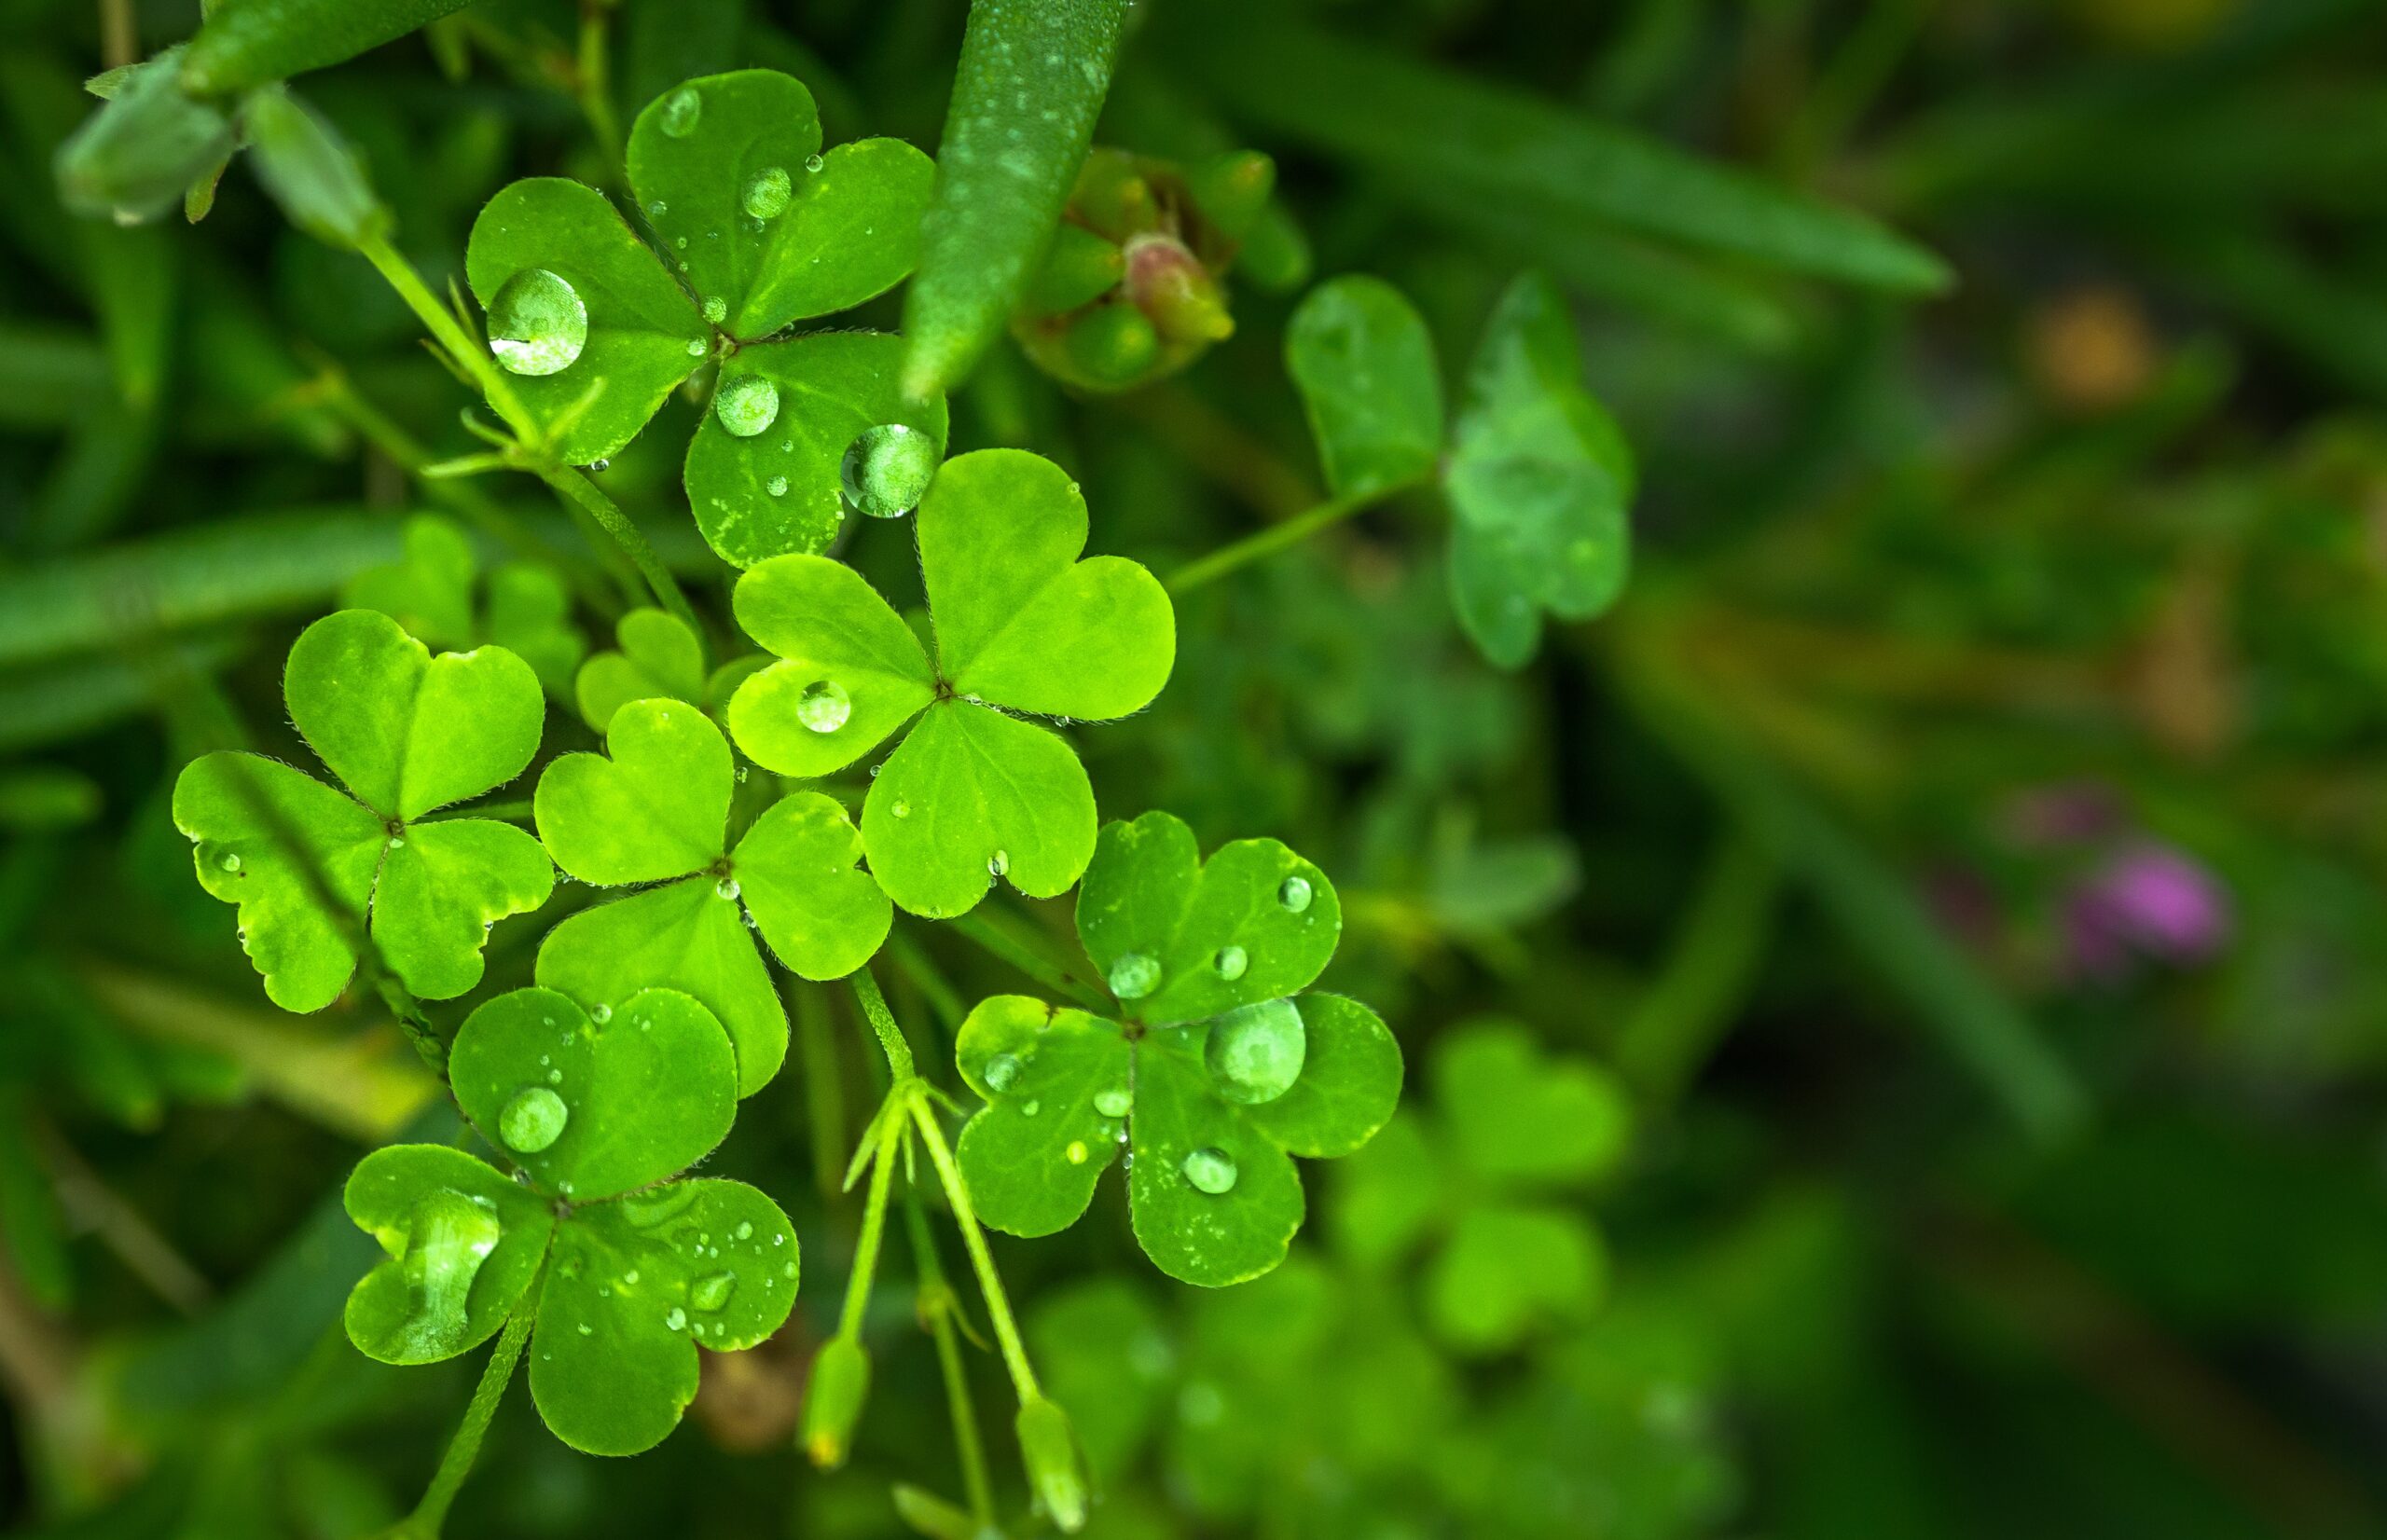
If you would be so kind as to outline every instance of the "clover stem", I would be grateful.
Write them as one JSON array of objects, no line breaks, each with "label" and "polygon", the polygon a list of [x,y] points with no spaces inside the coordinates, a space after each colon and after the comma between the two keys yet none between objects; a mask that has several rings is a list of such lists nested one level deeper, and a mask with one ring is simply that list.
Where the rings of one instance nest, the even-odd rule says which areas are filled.
[{"label": "clover stem", "polygon": [[877,1145],[862,1221],[838,1326],[838,1336],[858,1340],[868,1301],[884,1231],[884,1224],[895,1163],[904,1126],[902,1119],[889,1117],[875,1130]]},{"label": "clover stem", "polygon": [[1221,548],[1177,570],[1165,580],[1165,586],[1174,595],[1192,591],[1254,561],[1297,544],[1313,534],[1421,483],[1407,481],[1327,500],[1301,513]]},{"label": "clover stem", "polygon": [[892,1082],[899,1088],[916,1076],[915,1064],[907,1040],[894,1019],[875,979],[865,964],[849,978],[854,994],[886,1056]]},{"label": "clover stem", "polygon": [[606,532],[634,564],[660,603],[699,637],[704,631],[672,574],[642,533],[619,506],[581,472],[550,461],[535,465],[534,472],[572,507],[586,516]]},{"label": "clover stem", "polygon": [[953,1318],[958,1304],[944,1272],[916,1188],[907,1182],[904,1197],[905,1222],[916,1262],[919,1314],[934,1341],[950,1409],[955,1441],[971,1513],[982,1529],[993,1525],[994,1506],[987,1462]]},{"label": "clover stem", "polygon": [[540,436],[534,421],[488,351],[466,332],[459,318],[436,298],[407,260],[391,245],[386,236],[373,236],[358,248],[428,329],[454,367],[469,375],[490,405],[523,442],[535,444]]},{"label": "clover stem", "polygon": [[450,1505],[472,1468],[488,1426],[512,1378],[531,1333],[535,1314],[526,1302],[537,1296],[534,1286],[508,1318],[463,1417],[419,1505],[397,1532],[412,1540],[433,1540],[439,1534]]},{"label": "clover stem", "polygon": [[962,1236],[987,1306],[989,1318],[1017,1396],[1023,1405],[1041,1395],[1041,1391],[983,1232],[951,1150],[932,1108],[920,1097],[911,1103],[912,1117],[922,1136]]},{"label": "clover stem", "polygon": [[1104,991],[1083,981],[1050,943],[1048,938],[1030,925],[1016,923],[1010,917],[989,905],[946,921],[959,933],[1083,1010],[1107,1012],[1113,1004]]}]

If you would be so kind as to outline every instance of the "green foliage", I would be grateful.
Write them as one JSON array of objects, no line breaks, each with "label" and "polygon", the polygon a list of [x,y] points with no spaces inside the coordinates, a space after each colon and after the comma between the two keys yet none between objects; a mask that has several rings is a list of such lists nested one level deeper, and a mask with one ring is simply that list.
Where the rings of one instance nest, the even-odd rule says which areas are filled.
[{"label": "green foliage", "polygon": [[328,66],[403,36],[459,8],[469,0],[221,0],[209,7],[182,68],[185,89],[202,95],[231,94]]},{"label": "green foliage", "polygon": [[506,562],[490,570],[480,604],[475,604],[474,587],[480,561],[468,535],[453,522],[436,516],[417,516],[407,520],[401,559],[360,570],[341,586],[339,598],[344,608],[377,610],[393,618],[421,643],[443,648],[468,647],[487,640],[526,660],[549,692],[567,695],[587,644],[572,619],[570,594],[551,569],[529,560]]},{"label": "green foliage", "polygon": [[1321,284],[1305,296],[1286,331],[1287,373],[1301,390],[1330,489],[1339,497],[1366,496],[1415,483],[1433,474],[1443,432],[1442,390],[1429,333],[1412,305],[1388,284],[1367,277],[1345,277]]},{"label": "green foliage", "polygon": [[1327,965],[1341,929],[1341,908],[1323,873],[1276,841],[1237,841],[1202,863],[1191,830],[1166,813],[1108,826],[1079,897],[1079,934],[1117,1000],[1115,1020],[1010,996],[982,1001],[961,1025],[955,1052],[963,1077],[988,1105],[964,1127],[958,1153],[983,1217],[997,1228],[1029,1236],[1056,1232],[1084,1214],[1101,1172],[1125,1150],[1137,1239],[1157,1266],[1180,1280],[1214,1287],[1257,1277],[1280,1262],[1304,1214],[1302,1188],[1290,1157],[1331,1158],[1360,1148],[1389,1116],[1400,1091],[1401,1057],[1390,1034],[1367,1008],[1337,995],[1299,995]]},{"label": "green foliage", "polygon": [[383,1363],[426,1363],[451,1356],[490,1337],[512,1312],[532,1311],[531,1389],[542,1417],[561,1440],[592,1454],[633,1454],[657,1444],[677,1423],[697,1389],[697,1346],[723,1353],[752,1346],[779,1328],[793,1304],[798,1272],[796,1237],[780,1209],[753,1187],[716,1178],[670,1180],[717,1146],[733,1121],[738,1072],[723,1028],[692,997],[655,987],[588,1014],[565,995],[536,987],[504,994],[477,1009],[460,1030],[450,1059],[451,1084],[467,1120],[522,1176],[518,1186],[471,1154],[442,1147],[404,1145],[379,1150],[359,1165],[347,1189],[348,1213],[390,1256],[355,1286],[345,1313],[350,1340]]}]

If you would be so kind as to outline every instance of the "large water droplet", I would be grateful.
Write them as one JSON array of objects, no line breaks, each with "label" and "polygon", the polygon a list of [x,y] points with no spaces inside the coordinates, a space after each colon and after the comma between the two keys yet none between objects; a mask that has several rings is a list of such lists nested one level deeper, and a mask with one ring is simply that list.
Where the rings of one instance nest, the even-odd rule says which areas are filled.
[{"label": "large water droplet", "polygon": [[697,1311],[710,1313],[721,1311],[727,1303],[734,1290],[736,1281],[734,1275],[725,1272],[707,1275],[695,1280],[690,1286],[689,1302]]},{"label": "large water droplet", "polygon": [[1230,982],[1242,978],[1248,968],[1248,954],[1242,946],[1231,944],[1221,949],[1213,959],[1215,970],[1221,979]]},{"label": "large water droplet", "polygon": [[1109,970],[1108,981],[1112,993],[1123,1001],[1139,999],[1151,994],[1160,983],[1162,970],[1159,962],[1148,954],[1130,952],[1118,956]]},{"label": "large water droplet", "polygon": [[741,889],[738,881],[733,877],[723,877],[715,883],[715,890],[717,897],[728,901],[736,901],[740,897]]},{"label": "large water droplet", "polygon": [[734,436],[752,437],[770,428],[780,410],[780,392],[771,380],[759,375],[746,375],[724,386],[715,397],[715,412],[724,428]]},{"label": "large water droplet", "polygon": [[1024,1067],[1021,1060],[1015,1055],[1000,1052],[989,1057],[982,1069],[982,1078],[988,1088],[1000,1093],[1005,1092],[1016,1082]]},{"label": "large water droplet", "polygon": [[693,87],[683,87],[670,94],[663,103],[660,115],[660,125],[663,132],[669,137],[683,138],[694,132],[701,117],[702,102],[698,91]]},{"label": "large water droplet", "polygon": [[987,869],[990,874],[996,877],[1005,876],[1009,871],[1010,859],[1006,850],[997,849],[988,857]]},{"label": "large water droplet", "polygon": [[1097,1111],[1105,1117],[1113,1119],[1125,1118],[1132,1106],[1131,1093],[1125,1087],[1111,1087],[1099,1092],[1094,1096],[1094,1104]]},{"label": "large water droplet", "polygon": [[587,337],[587,316],[585,302],[569,282],[552,270],[526,268],[506,280],[492,297],[488,315],[490,349],[501,366],[517,376],[542,377],[562,372],[580,357]]},{"label": "large water droplet", "polygon": [[1220,1016],[1211,1024],[1205,1048],[1205,1061],[1222,1098],[1244,1105],[1260,1105],[1279,1098],[1299,1078],[1305,1057],[1305,1027],[1297,1007],[1290,999],[1276,999],[1242,1007]]},{"label": "large water droplet", "polygon": [[844,726],[850,717],[851,704],[849,693],[834,680],[820,680],[807,685],[800,694],[795,711],[798,720],[807,729],[819,734],[833,734]]},{"label": "large water droplet", "polygon": [[915,509],[935,475],[940,454],[933,436],[901,423],[885,423],[866,429],[850,443],[841,461],[841,480],[846,498],[857,511],[873,517],[896,518]]},{"label": "large water droplet", "polygon": [[1286,877],[1278,889],[1278,900],[1283,908],[1290,913],[1299,914],[1309,909],[1313,897],[1312,886],[1306,878],[1297,874]]},{"label": "large water droplet", "polygon": [[784,167],[774,165],[759,170],[748,179],[742,190],[741,202],[747,213],[757,220],[767,220],[776,217],[786,210],[792,199],[792,179]]},{"label": "large water droplet", "polygon": [[468,1310],[470,1287],[481,1266],[502,1239],[503,1226],[494,1212],[462,1194],[444,1190],[426,1194],[410,1212],[401,1264],[411,1312],[401,1332],[402,1355],[411,1359],[442,1356],[462,1349],[469,1333]]},{"label": "large water droplet", "polygon": [[1230,1154],[1215,1146],[1194,1150],[1186,1155],[1180,1164],[1180,1171],[1188,1181],[1200,1191],[1213,1195],[1224,1194],[1235,1187],[1238,1174],[1235,1162]]},{"label": "large water droplet", "polygon": [[551,1147],[562,1134],[569,1120],[569,1109],[558,1093],[544,1086],[534,1086],[518,1092],[504,1107],[499,1117],[499,1136],[508,1148],[521,1154],[538,1153]]}]

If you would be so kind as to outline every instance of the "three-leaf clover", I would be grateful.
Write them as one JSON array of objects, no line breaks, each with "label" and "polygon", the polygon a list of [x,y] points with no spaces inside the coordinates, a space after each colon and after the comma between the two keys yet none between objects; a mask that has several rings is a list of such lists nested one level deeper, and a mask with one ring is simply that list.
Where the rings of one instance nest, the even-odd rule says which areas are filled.
[{"label": "three-leaf clover", "polygon": [[616,454],[645,425],[667,396],[711,357],[721,358],[713,402],[688,452],[685,485],[700,529],[722,557],[742,568],[779,553],[825,549],[844,516],[840,472],[849,447],[870,428],[899,424],[944,444],[946,414],[941,398],[907,403],[896,384],[903,343],[892,336],[848,331],[770,340],[795,323],[853,307],[894,286],[912,269],[933,168],[925,154],[893,139],[862,139],[822,154],[814,99],[799,81],[769,70],[749,70],[692,80],[660,96],[639,115],[628,141],[628,176],[650,245],[597,190],[562,178],[527,178],[500,190],[477,217],[467,246],[466,279],[487,313],[491,351],[563,459],[584,464]]},{"label": "three-leaf clover", "polygon": [[1627,1151],[1631,1108],[1621,1085],[1587,1059],[1545,1057],[1530,1032],[1514,1023],[1484,1021],[1459,1027],[1438,1042],[1432,1072],[1438,1120],[1396,1117],[1364,1156],[1345,1168],[1335,1215],[1337,1239],[1356,1259],[1376,1264],[1404,1254],[1430,1232],[1443,1237],[1426,1279],[1426,1316],[1440,1337],[1462,1352],[1487,1354],[1512,1349],[1544,1323],[1579,1321],[1596,1304],[1606,1283],[1606,1252],[1597,1231],[1586,1217],[1556,1199],[1612,1170]]},{"label": "three-leaf clover", "polygon": [[821,557],[783,556],[751,571],[738,582],[733,606],[741,627],[780,660],[740,684],[728,708],[736,741],[758,763],[787,776],[823,776],[856,761],[917,716],[918,722],[876,774],[862,810],[862,833],[874,873],[893,901],[917,914],[944,918],[971,910],[999,876],[1032,897],[1056,896],[1077,880],[1094,851],[1097,818],[1091,786],[1079,758],[1062,737],[1011,712],[1070,719],[1114,719],[1142,708],[1164,686],[1174,660],[1175,618],[1165,590],[1143,566],[1117,556],[1079,559],[1088,534],[1087,510],[1075,484],[1054,463],[1020,450],[985,449],[943,465],[919,507],[917,540],[934,636],[934,657],[903,618],[850,568]]},{"label": "three-leaf clover", "polygon": [[1275,840],[1232,842],[1203,862],[1191,830],[1172,815],[1156,813],[1106,826],[1076,906],[1080,937],[1120,1003],[1116,1020],[1012,995],[983,1000],[962,1024],[955,1052],[961,1074],[987,1103],[959,1136],[959,1161],[982,1217],[1000,1230],[1033,1237],[1065,1229],[1085,1212],[1100,1173],[1125,1147],[1133,1228],[1143,1249],[1163,1271],[1188,1283],[1218,1286],[1262,1275],[1281,1261],[1304,1213],[1302,1186],[1290,1157],[1328,1158],[1358,1150],[1393,1113],[1402,1075],[1399,1046],[1373,1011],[1339,995],[1297,995],[1325,969],[1340,937],[1340,903],[1322,872]]},{"label": "three-leaf clover", "polygon": [[468,535],[452,521],[434,515],[418,515],[407,520],[400,560],[358,571],[340,590],[343,608],[378,610],[396,619],[412,636],[430,646],[451,648],[493,641],[525,659],[547,688],[563,694],[586,650],[586,639],[571,620],[570,597],[555,572],[534,562],[516,561],[499,565],[488,573],[483,602],[476,608],[473,590],[480,562]]},{"label": "three-leaf clover", "polygon": [[707,672],[702,640],[685,623],[664,610],[643,607],[627,612],[616,624],[617,650],[598,651],[582,664],[573,682],[573,700],[591,728],[602,734],[620,707],[638,700],[669,698],[696,705],[719,721],[736,686],[769,659],[753,653],[732,659]]},{"label": "three-leaf clover", "polygon": [[584,910],[554,928],[535,964],[538,982],[600,1013],[649,985],[682,990],[716,1016],[736,1050],[739,1093],[751,1095],[777,1074],[789,1040],[786,1017],[747,920],[785,965],[807,979],[840,978],[864,963],[885,939],[891,920],[890,901],[859,863],[862,844],[843,806],[820,792],[798,792],[774,803],[731,847],[726,832],[737,772],[729,746],[710,718],[683,701],[652,698],[625,706],[613,715],[606,734],[610,758],[591,752],[562,755],[543,772],[533,802],[540,840],[565,873],[594,885],[655,884],[626,899]]},{"label": "three-leaf clover", "polygon": [[450,1083],[466,1119],[519,1173],[511,1178],[474,1155],[447,1146],[402,1145],[379,1149],[360,1162],[345,1189],[348,1214],[389,1253],[352,1291],[344,1316],[351,1341],[379,1362],[416,1365],[453,1357],[492,1336],[517,1309],[533,1310],[530,1384],[542,1418],[565,1443],[589,1453],[633,1454],[654,1446],[674,1428],[698,1384],[697,1345],[727,1352],[759,1343],[785,1322],[798,1286],[798,1247],[791,1224],[771,1199],[746,1184],[718,1178],[670,1180],[717,1147],[734,1121],[738,1077],[728,1037],[700,1003],[672,989],[643,990],[596,1021],[554,990],[526,987],[478,1007],[460,1029],[449,1057]]},{"label": "three-leaf clover", "polygon": [[238,906],[241,941],[274,1002],[292,1011],[318,1011],[338,996],[356,968],[365,933],[396,978],[417,996],[444,999],[466,993],[481,980],[486,930],[497,918],[539,908],[551,892],[555,871],[535,838],[507,824],[474,818],[428,818],[435,809],[481,794],[520,774],[537,749],[545,708],[537,680],[522,659],[497,646],[435,656],[385,613],[352,609],[315,622],[291,648],[283,688],[291,721],[347,792],[255,753],[211,752],[184,768],[173,791],[173,822],[194,843],[198,878],[211,895]]}]

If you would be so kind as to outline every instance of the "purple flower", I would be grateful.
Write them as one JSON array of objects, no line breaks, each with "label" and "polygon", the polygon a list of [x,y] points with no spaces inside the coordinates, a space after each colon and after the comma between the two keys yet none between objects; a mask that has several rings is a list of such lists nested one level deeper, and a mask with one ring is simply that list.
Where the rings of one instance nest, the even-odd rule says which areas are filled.
[{"label": "purple flower", "polygon": [[2215,954],[2227,941],[2231,920],[2227,894],[2207,869],[2176,848],[2139,840],[2110,852],[2073,890],[2066,905],[2066,928],[2072,958],[2080,972],[2104,977],[2118,975],[2134,955],[2180,967],[2201,962]]}]

